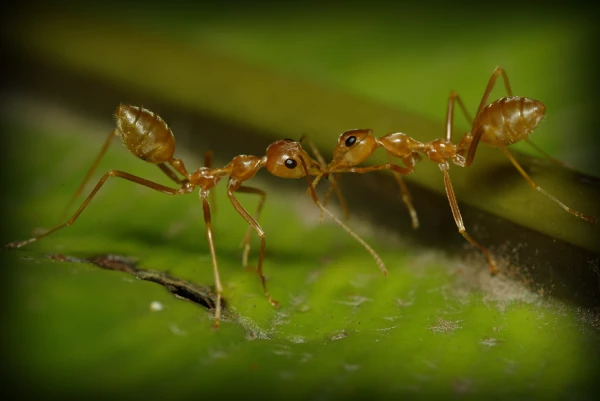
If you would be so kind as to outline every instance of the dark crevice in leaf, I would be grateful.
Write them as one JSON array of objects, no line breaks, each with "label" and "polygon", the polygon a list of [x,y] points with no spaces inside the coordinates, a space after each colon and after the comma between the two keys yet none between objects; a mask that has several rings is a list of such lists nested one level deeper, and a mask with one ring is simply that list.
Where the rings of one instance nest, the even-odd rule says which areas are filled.
[{"label": "dark crevice in leaf", "polygon": [[[120,255],[108,254],[104,254],[82,259],[76,257],[59,254],[49,255],[48,258],[65,262],[86,263],[91,263],[103,269],[128,273],[139,279],[156,283],[161,285],[174,295],[180,298],[186,299],[212,311],[216,305],[216,293],[209,287],[191,283],[187,281],[175,278],[163,272],[140,269],[136,267],[137,263],[133,258]],[[222,312],[226,317],[237,320],[236,315],[228,307],[226,301],[222,298]]]},{"label": "dark crevice in leaf", "polygon": [[[104,254],[83,258],[59,254],[47,255],[47,257],[54,260],[77,263],[90,263],[103,269],[127,273],[139,279],[159,284],[175,296],[192,302],[214,312],[216,304],[216,294],[211,287],[195,284],[188,281],[173,277],[165,272],[141,269],[137,267],[137,261],[133,258],[121,255],[109,254]],[[259,326],[252,320],[237,313],[233,307],[229,306],[226,300],[221,298],[221,320],[235,322],[244,328],[248,339],[270,339],[270,334]]]}]

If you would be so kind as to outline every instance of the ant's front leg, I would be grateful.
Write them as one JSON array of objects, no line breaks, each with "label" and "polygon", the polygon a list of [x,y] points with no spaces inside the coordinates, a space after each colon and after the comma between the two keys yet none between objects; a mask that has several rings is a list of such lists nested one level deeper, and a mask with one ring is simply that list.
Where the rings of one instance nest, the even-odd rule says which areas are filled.
[{"label": "ant's front leg", "polygon": [[390,170],[397,173],[405,175],[410,174],[413,170],[413,168],[399,166],[390,162],[385,164],[365,167],[348,167],[336,168],[333,172],[338,173],[344,172],[347,173],[349,172],[362,174],[374,171],[386,170]]},{"label": "ant's front leg", "polygon": [[[343,210],[345,219],[349,219],[349,208],[340,188],[338,184],[338,179],[331,173],[327,178],[329,179],[330,185],[323,200],[323,206],[326,206],[331,195],[334,190],[336,191],[336,195]],[[311,151],[319,163],[321,170],[324,171],[327,169],[327,164],[320,152],[313,142],[305,135],[300,138],[299,142],[306,141]],[[318,175],[313,182],[313,187],[316,187],[317,184],[324,175]],[[320,223],[323,219],[323,213],[321,210],[320,217]],[[308,188],[307,194],[311,191]]]},{"label": "ant's front leg", "polygon": [[378,254],[359,236],[334,215],[334,214],[324,207],[319,200],[312,182],[308,173],[308,169],[302,159],[301,159],[308,185],[308,190],[312,197],[314,204],[320,209],[322,214],[326,214],[337,224],[356,240],[369,252],[376,262],[380,270],[384,276],[387,276],[388,271],[384,263]]}]

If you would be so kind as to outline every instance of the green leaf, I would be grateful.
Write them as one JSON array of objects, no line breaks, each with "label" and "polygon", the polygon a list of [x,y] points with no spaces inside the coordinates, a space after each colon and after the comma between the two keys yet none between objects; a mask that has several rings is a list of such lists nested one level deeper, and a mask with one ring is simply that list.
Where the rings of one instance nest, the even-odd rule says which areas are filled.
[{"label": "green leaf", "polygon": [[[137,259],[139,270],[152,270],[202,288],[213,284],[199,201],[195,196],[171,197],[118,180],[106,184],[75,224],[20,250],[1,252],[10,309],[6,322],[12,375],[36,384],[20,391],[61,398],[85,394],[106,397],[182,399],[209,395],[308,398],[321,396],[356,399],[367,395],[458,398],[521,397],[545,399],[588,396],[598,371],[597,350],[599,335],[585,323],[597,314],[545,299],[521,283],[502,276],[491,278],[480,257],[468,262],[443,256],[358,227],[387,263],[390,276],[382,277],[369,255],[338,227],[330,223],[318,224],[318,211],[305,196],[279,194],[275,187],[266,187],[258,176],[253,184],[266,189],[270,195],[261,222],[267,234],[266,273],[271,294],[283,304],[280,310],[272,309],[262,293],[258,278],[242,269],[238,245],[247,227],[219,190],[214,227],[219,264],[231,317],[214,332],[210,313],[200,305],[175,297],[158,284],[134,278],[130,273],[105,270],[77,259],[110,253]],[[11,241],[28,237],[32,227],[51,227],[60,208],[66,204],[102,142],[86,140],[71,114],[62,113],[53,118],[27,122],[6,119],[2,130],[12,134],[16,151],[6,154],[12,169],[11,196],[7,205],[12,224]],[[116,168],[161,181],[161,173],[128,154],[122,147],[112,146],[98,170]],[[45,258],[57,254],[72,257],[66,261]],[[251,211],[256,200],[242,199]]]},{"label": "green leaf", "polygon": [[[349,223],[381,255],[390,272],[384,278],[367,252],[331,221],[318,224],[318,211],[304,192],[306,181],[269,180],[264,172],[249,182],[270,194],[260,221],[267,234],[265,268],[270,293],[283,305],[275,311],[264,297],[258,277],[242,269],[240,242],[247,228],[219,185],[213,228],[228,309],[220,330],[214,332],[211,312],[191,300],[178,298],[154,281],[162,280],[210,295],[214,282],[201,205],[196,195],[171,197],[119,180],[108,181],[74,225],[21,249],[1,252],[5,289],[5,361],[10,368],[7,380],[24,395],[52,398],[196,399],[200,398],[323,399],[405,398],[422,399],[590,399],[598,388],[599,312],[545,297],[511,269],[560,273],[557,268],[598,270],[598,229],[571,217],[525,185],[484,177],[510,168],[515,180],[523,181],[498,152],[481,150],[477,169],[468,174],[452,169],[459,200],[552,236],[538,248],[530,232],[521,227],[504,249],[496,249],[505,270],[492,279],[482,256],[473,250],[466,259],[441,253],[437,247],[417,245],[395,231],[355,215]],[[106,2],[86,15],[28,9],[6,25],[8,45],[31,63],[43,90],[70,95],[65,81],[76,87],[75,106],[66,110],[51,102],[21,101],[11,93],[5,97],[1,128],[10,140],[4,155],[3,205],[7,221],[2,237],[5,243],[30,237],[34,228],[52,228],[112,128],[105,112],[100,123],[82,114],[105,92],[116,104],[127,99],[160,99],[165,108],[190,110],[233,125],[247,147],[260,142],[245,133],[257,131],[269,140],[308,133],[322,149],[330,149],[340,131],[358,126],[373,127],[378,134],[401,130],[424,140],[440,136],[448,92],[456,88],[472,111],[495,64],[507,68],[516,93],[543,99],[552,111],[544,126],[552,155],[590,153],[593,141],[573,125],[586,108],[576,101],[585,90],[575,56],[583,47],[591,25],[570,15],[547,15],[534,21],[521,17],[518,30],[505,30],[502,18],[492,25],[467,14],[460,20],[444,14],[426,24],[414,13],[368,15],[355,9],[311,15],[213,13],[202,8],[166,10],[146,4],[114,9]],[[581,180],[586,177],[519,156],[540,184],[579,210],[594,213],[600,208],[597,189]],[[118,169],[168,185],[166,177],[113,144],[87,189],[108,169]],[[440,170],[433,163],[423,163],[409,179],[442,193]],[[84,261],[99,255],[133,258],[137,271],[110,271]],[[199,155],[185,149],[198,143],[182,134],[177,130],[178,154],[190,169],[203,165]],[[531,248],[530,254],[560,252],[561,263],[542,257],[534,264],[507,261],[520,247]],[[424,231],[425,236],[466,245],[453,226],[451,239],[436,231]],[[38,64],[67,75],[67,80],[51,82],[58,74],[44,75]],[[438,218],[425,199],[419,199],[419,213]],[[252,212],[258,200],[242,193],[239,200]],[[592,283],[564,283],[574,295]],[[211,126],[188,128],[211,140]],[[405,213],[401,206],[385,216],[390,221]],[[371,197],[392,198],[379,188],[370,190]],[[103,91],[96,88],[80,77],[101,80]],[[250,263],[256,260],[259,245],[254,237]],[[563,240],[589,250],[573,247],[563,255]],[[228,136],[220,139],[233,148],[237,141]],[[454,224],[444,202],[443,218]],[[571,258],[586,265],[560,264]],[[215,166],[228,162],[218,153]],[[398,45],[408,37],[415,46]]]}]

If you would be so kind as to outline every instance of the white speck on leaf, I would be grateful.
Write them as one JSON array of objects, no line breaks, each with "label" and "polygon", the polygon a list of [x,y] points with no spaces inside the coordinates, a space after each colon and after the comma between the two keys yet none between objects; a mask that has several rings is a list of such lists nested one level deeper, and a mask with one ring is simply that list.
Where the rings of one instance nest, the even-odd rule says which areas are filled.
[{"label": "white speck on leaf", "polygon": [[349,335],[343,330],[336,332],[329,336],[329,338],[331,341],[335,341],[340,340],[347,337]]},{"label": "white speck on leaf", "polygon": [[343,367],[346,371],[351,372],[357,371],[360,367],[360,365],[347,364],[343,364]]},{"label": "white speck on leaf", "polygon": [[173,324],[169,326],[170,331],[175,335],[180,336],[187,336],[187,332],[181,329],[177,326]]},{"label": "white speck on leaf", "polygon": [[481,340],[479,344],[489,347],[497,346],[499,343],[497,339],[495,338],[488,338]]}]

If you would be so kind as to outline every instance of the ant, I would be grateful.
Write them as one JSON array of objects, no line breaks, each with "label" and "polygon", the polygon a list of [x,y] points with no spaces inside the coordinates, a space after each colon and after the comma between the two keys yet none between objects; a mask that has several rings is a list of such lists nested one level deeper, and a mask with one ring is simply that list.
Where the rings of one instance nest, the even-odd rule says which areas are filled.
[{"label": "ant", "polygon": [[[339,138],[331,161],[324,176],[334,173],[348,172],[361,173],[387,169],[393,172],[400,186],[403,200],[409,211],[412,218],[413,227],[418,227],[417,215],[401,176],[412,172],[422,153],[433,162],[437,163],[444,176],[444,185],[456,225],[460,234],[475,247],[479,248],[486,258],[492,275],[498,272],[495,262],[488,250],[472,238],[466,231],[449,175],[449,160],[461,167],[467,167],[472,164],[479,141],[498,148],[503,152],[531,187],[545,195],[569,213],[591,223],[597,222],[596,218],[576,211],[566,205],[535,183],[519,164],[507,148],[511,144],[524,140],[554,163],[564,164],[550,156],[530,141],[528,137],[538,125],[544,116],[546,107],[542,102],[527,97],[513,96],[509,81],[504,69],[499,66],[494,70],[481,100],[474,119],[471,118],[458,94],[453,90],[449,97],[446,122],[446,137],[428,142],[420,142],[403,133],[392,133],[376,139],[370,129],[355,129],[344,132]],[[452,143],[453,117],[455,101],[460,106],[471,128],[457,144]],[[367,167],[354,167],[366,160],[378,147],[382,147],[387,153],[390,163]],[[507,96],[486,104],[497,79],[502,74]],[[403,159],[404,167],[392,163],[392,157]],[[312,184],[316,185],[320,176]]]},{"label": "ant", "polygon": [[[222,286],[218,269],[211,224],[211,211],[207,198],[210,192],[222,178],[228,177],[227,194],[234,208],[250,226],[242,243],[244,250],[243,263],[246,268],[251,230],[255,230],[261,240],[260,249],[256,271],[260,278],[264,293],[271,304],[277,308],[280,304],[269,295],[263,270],[263,264],[266,234],[257,221],[263,207],[267,192],[257,188],[243,185],[244,182],[252,178],[263,167],[275,176],[285,178],[299,178],[306,177],[314,203],[363,246],[373,257],[384,275],[388,273],[382,260],[369,245],[320,203],[310,179],[311,175],[323,175],[325,166],[312,159],[302,148],[299,142],[289,139],[275,141],[267,147],[265,156],[237,155],[224,168],[211,168],[212,154],[208,151],[205,156],[205,165],[190,174],[180,159],[174,158],[175,146],[174,135],[163,119],[156,114],[142,107],[126,105],[120,105],[115,113],[116,129],[111,132],[83,181],[71,200],[70,205],[83,189],[114,137],[119,136],[129,151],[144,161],[157,165],[169,178],[181,187],[172,188],[118,170],[109,170],[99,181],[80,207],[67,222],[54,227],[44,233],[23,241],[7,244],[8,248],[20,248],[73,224],[91,200],[108,179],[115,176],[169,195],[178,195],[190,193],[197,187],[202,201],[204,217],[212,262],[217,299],[215,311],[215,329],[220,326]],[[258,195],[260,200],[257,210],[256,217],[252,217],[236,198],[234,193],[245,193]]]}]

